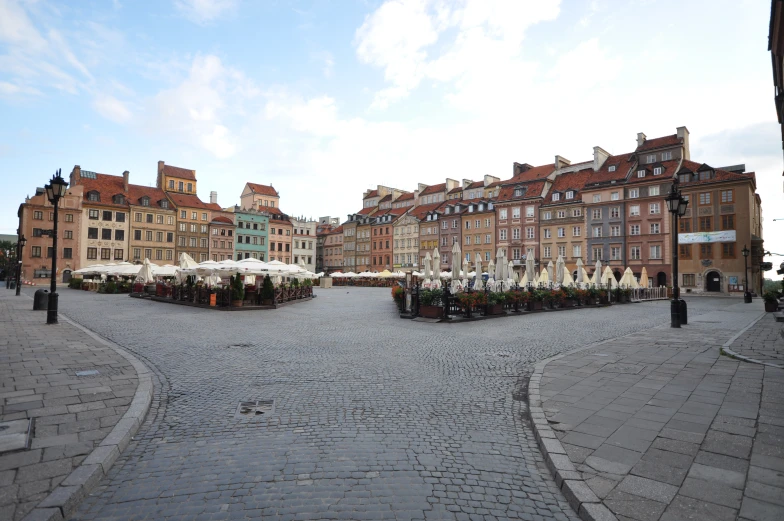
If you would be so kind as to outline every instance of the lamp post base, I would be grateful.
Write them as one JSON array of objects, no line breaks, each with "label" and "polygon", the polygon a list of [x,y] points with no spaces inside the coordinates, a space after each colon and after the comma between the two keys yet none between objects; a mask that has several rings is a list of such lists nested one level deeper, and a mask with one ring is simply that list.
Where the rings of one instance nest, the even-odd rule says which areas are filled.
[{"label": "lamp post base", "polygon": [[680,302],[674,298],[671,302],[671,328],[681,328],[680,315]]},{"label": "lamp post base", "polygon": [[59,295],[55,292],[49,293],[47,316],[47,324],[58,324],[58,299]]},{"label": "lamp post base", "polygon": [[746,291],[745,293],[744,291],[744,303],[751,303],[752,301],[752,296],[750,292]]}]

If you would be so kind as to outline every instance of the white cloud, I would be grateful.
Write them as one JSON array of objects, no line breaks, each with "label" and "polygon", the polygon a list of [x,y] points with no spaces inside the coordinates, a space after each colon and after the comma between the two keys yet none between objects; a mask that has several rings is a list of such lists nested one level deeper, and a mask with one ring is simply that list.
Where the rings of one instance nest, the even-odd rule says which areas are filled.
[{"label": "white cloud", "polygon": [[93,102],[93,108],[104,117],[112,121],[119,123],[125,123],[131,120],[132,114],[125,104],[113,96],[107,95],[99,95]]},{"label": "white cloud", "polygon": [[197,24],[204,25],[216,19],[233,10],[237,7],[237,0],[175,0],[173,5],[188,19]]}]

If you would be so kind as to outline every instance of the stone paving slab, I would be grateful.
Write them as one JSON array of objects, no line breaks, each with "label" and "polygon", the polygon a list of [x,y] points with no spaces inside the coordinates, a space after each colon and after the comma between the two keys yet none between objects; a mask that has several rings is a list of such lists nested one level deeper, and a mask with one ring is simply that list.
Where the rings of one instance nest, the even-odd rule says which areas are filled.
[{"label": "stone paving slab", "polygon": [[[1,291],[0,299],[0,421],[34,419],[30,449],[0,452],[0,519],[8,520],[61,518],[70,514],[89,490],[104,474],[104,467],[89,465],[105,446],[120,446],[122,435],[130,437],[144,416],[152,389],[147,369],[133,357],[123,353],[61,316],[58,325],[46,325],[46,312],[32,312],[32,300],[25,295],[15,296],[13,291]],[[97,371],[96,375],[81,376],[82,371]],[[127,421],[136,421],[135,427]]]},{"label": "stone paving slab", "polygon": [[774,313],[767,313],[762,316],[757,324],[742,333],[738,338],[733,341],[731,346],[725,346],[723,350],[730,355],[745,361],[784,368],[784,335],[782,335],[782,324],[776,322]]},{"label": "stone paving slab", "polygon": [[631,519],[635,520],[716,519],[784,519],[784,370],[751,364],[718,355],[721,346],[751,338],[764,338],[772,325],[766,320],[757,320],[762,314],[762,305],[756,302],[700,315],[678,331],[665,326],[626,336],[539,363],[529,385],[530,413],[539,442],[562,490],[584,482],[596,499],[585,493],[583,500],[601,517],[591,516],[581,503],[579,512],[583,519]]}]

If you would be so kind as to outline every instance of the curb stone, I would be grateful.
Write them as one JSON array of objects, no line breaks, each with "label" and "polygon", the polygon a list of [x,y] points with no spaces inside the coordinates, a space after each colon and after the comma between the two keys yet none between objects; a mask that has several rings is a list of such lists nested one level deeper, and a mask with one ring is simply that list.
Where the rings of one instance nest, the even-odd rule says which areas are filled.
[{"label": "curb stone", "polygon": [[138,379],[138,385],[131,403],[123,416],[109,433],[78,467],[40,503],[24,517],[22,521],[61,521],[70,516],[106,474],[136,433],[150,408],[153,394],[153,384],[150,370],[137,358],[116,344],[100,336],[61,314],[60,318],[116,352],[130,363],[136,371]]},{"label": "curb stone", "polygon": [[782,369],[784,369],[784,365],[761,361],[753,358],[738,354],[733,350],[730,347],[739,337],[765,316],[765,312],[727,341],[720,349],[720,353],[722,354],[741,361],[751,363]]}]

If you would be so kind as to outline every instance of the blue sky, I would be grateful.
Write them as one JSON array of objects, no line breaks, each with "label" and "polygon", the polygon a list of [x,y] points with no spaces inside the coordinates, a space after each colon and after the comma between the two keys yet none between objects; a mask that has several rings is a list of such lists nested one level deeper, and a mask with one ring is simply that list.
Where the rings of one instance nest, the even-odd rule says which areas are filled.
[{"label": "blue sky", "polygon": [[637,131],[652,137],[674,133],[677,126],[686,125],[691,132],[692,159],[716,166],[744,163],[758,174],[758,189],[763,199],[766,247],[784,254],[784,220],[784,204],[780,131],[776,125],[767,37],[769,0],[594,0],[570,1],[430,0],[252,1],[230,0],[88,1],[0,0],[0,233],[14,233],[18,204],[58,168],[68,172],[78,163],[83,169],[113,174],[129,170],[134,184],[154,184],[157,161],[197,170],[201,197],[215,190],[223,207],[236,203],[245,181],[272,183],[281,193],[283,211],[304,216],[345,215],[361,208],[361,192],[381,183],[413,191],[417,182],[436,183],[448,178],[477,180],[487,174],[508,178],[514,161],[543,165],[559,153],[575,162],[589,159],[596,144],[615,154],[633,150]]}]

